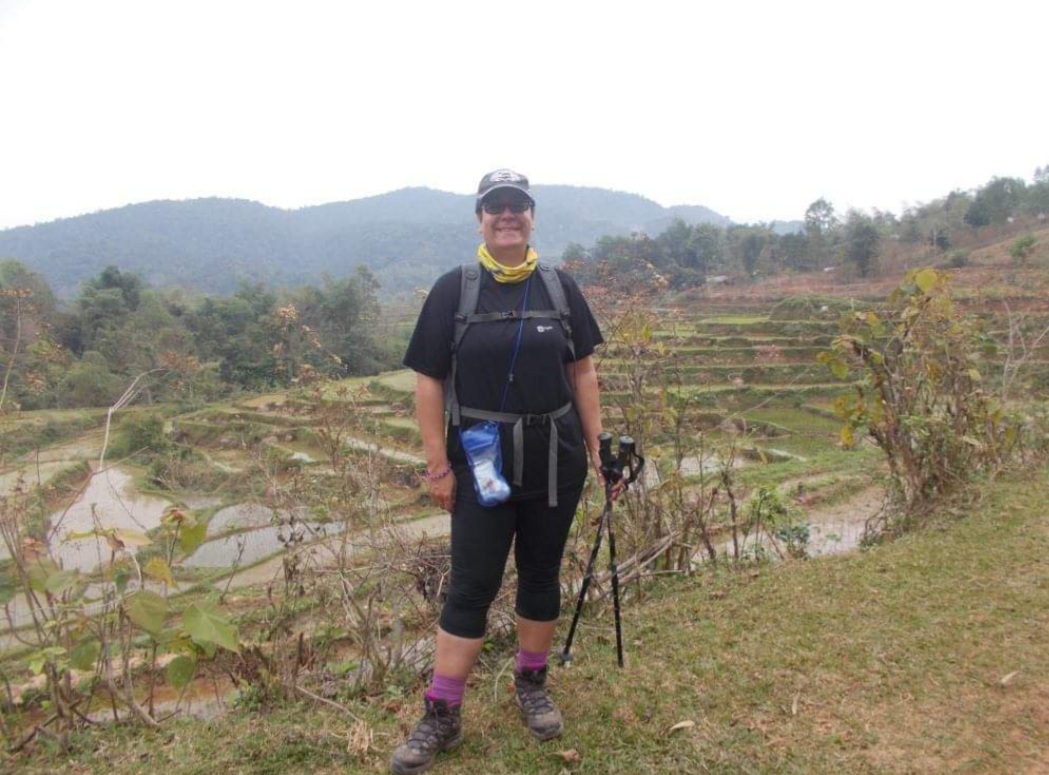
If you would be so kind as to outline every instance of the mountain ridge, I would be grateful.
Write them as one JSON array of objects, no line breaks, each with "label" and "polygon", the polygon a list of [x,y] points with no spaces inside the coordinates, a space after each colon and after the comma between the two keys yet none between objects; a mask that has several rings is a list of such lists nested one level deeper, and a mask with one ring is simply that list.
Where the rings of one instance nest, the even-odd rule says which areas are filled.
[{"label": "mountain ridge", "polygon": [[[182,200],[154,200],[0,231],[0,258],[14,258],[44,276],[59,297],[74,297],[82,283],[109,265],[140,274],[147,283],[159,287],[181,287],[193,293],[228,294],[245,282],[277,287],[316,284],[326,276],[338,279],[352,275],[363,264],[376,275],[382,296],[401,295],[429,285],[440,273],[473,257],[478,239],[473,211],[474,197],[423,187],[408,187],[377,195],[286,210],[246,199],[211,197]],[[641,231],[655,235],[676,219],[728,227],[732,220],[698,204],[665,207],[640,195],[591,187],[550,185],[533,187],[538,204],[534,243],[543,258],[556,263],[570,242],[589,246],[600,237]]]}]

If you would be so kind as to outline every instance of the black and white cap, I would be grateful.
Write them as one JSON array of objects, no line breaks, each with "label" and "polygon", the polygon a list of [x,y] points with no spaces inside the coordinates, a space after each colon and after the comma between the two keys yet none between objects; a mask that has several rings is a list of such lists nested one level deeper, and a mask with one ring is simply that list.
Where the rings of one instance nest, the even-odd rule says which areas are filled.
[{"label": "black and white cap", "polygon": [[505,189],[514,189],[524,194],[532,203],[535,207],[535,200],[530,191],[528,177],[509,169],[504,168],[490,172],[483,177],[478,186],[476,202],[476,209],[480,209],[485,198],[494,191]]}]

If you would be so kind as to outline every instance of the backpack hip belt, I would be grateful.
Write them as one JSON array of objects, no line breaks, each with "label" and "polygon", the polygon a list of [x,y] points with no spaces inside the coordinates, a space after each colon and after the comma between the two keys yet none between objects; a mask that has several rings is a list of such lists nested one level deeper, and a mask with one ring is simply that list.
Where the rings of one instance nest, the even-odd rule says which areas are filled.
[{"label": "backpack hip belt", "polygon": [[542,414],[521,414],[473,409],[466,407],[460,407],[460,416],[485,421],[494,421],[502,423],[513,423],[512,439],[513,443],[513,485],[520,487],[522,483],[524,458],[523,429],[525,425],[550,423],[550,439],[548,447],[548,505],[555,508],[558,504],[557,493],[558,436],[556,420],[568,414],[574,405],[571,401],[556,410]]}]

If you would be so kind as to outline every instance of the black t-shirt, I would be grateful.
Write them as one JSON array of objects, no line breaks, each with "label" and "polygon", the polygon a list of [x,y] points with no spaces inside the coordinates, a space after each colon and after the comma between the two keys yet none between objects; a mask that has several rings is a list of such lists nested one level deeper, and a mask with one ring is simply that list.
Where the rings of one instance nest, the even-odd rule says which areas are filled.
[{"label": "black t-shirt", "polygon": [[[549,413],[572,401],[573,394],[563,366],[572,358],[561,323],[555,318],[524,318],[485,322],[470,323],[459,348],[456,383],[457,398],[461,407],[533,415]],[[403,361],[406,366],[433,379],[446,380],[451,370],[451,347],[454,336],[454,317],[458,309],[461,283],[461,267],[439,277],[424,303]],[[498,283],[483,269],[476,313],[522,311],[527,291],[527,310],[554,310],[537,270],[528,282],[508,284]],[[524,426],[524,468],[521,488],[513,488],[514,498],[546,496],[550,426],[545,422]],[[579,418],[575,409],[556,421],[558,432],[558,488],[578,485],[587,473],[587,457]],[[567,299],[576,360],[588,357],[603,340],[598,326],[574,279],[557,269]],[[448,427],[448,458],[461,475],[466,463],[456,428]],[[501,431],[504,476],[509,483],[513,469],[511,424],[503,423]],[[511,384],[507,380],[519,332],[522,337]],[[476,422],[463,417],[464,428]]]}]

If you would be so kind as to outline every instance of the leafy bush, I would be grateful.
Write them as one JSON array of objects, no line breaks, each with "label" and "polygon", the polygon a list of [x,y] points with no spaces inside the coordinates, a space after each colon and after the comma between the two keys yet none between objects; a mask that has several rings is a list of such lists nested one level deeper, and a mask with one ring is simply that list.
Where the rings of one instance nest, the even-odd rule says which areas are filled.
[{"label": "leafy bush", "polygon": [[165,432],[163,419],[156,414],[132,413],[124,416],[107,453],[114,458],[131,456],[154,455],[166,451],[172,443]]},{"label": "leafy bush", "polygon": [[886,455],[893,489],[905,513],[921,512],[938,497],[981,475],[995,473],[1006,462],[1020,437],[1020,426],[985,384],[988,368],[982,354],[994,352],[994,342],[983,334],[974,318],[968,318],[953,305],[945,275],[929,268],[910,272],[881,312],[855,313],[829,350],[818,356],[838,378],[852,382],[855,389],[838,400],[836,410],[846,423],[840,435],[845,447],[857,444],[856,431],[870,435]]},{"label": "leafy bush", "polygon": [[1015,263],[1022,265],[1026,263],[1031,254],[1036,243],[1035,238],[1031,235],[1026,235],[1016,239],[1009,248],[1009,252]]}]

